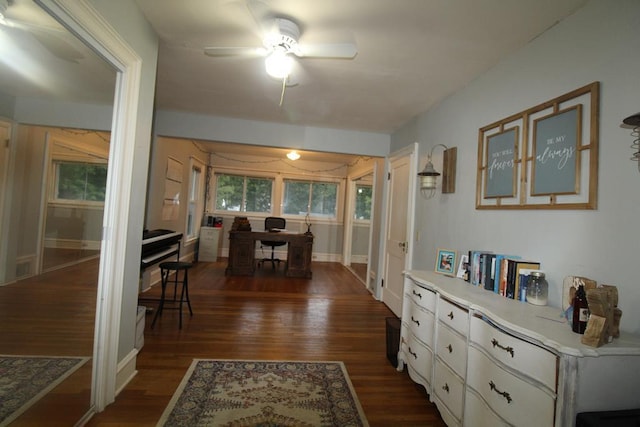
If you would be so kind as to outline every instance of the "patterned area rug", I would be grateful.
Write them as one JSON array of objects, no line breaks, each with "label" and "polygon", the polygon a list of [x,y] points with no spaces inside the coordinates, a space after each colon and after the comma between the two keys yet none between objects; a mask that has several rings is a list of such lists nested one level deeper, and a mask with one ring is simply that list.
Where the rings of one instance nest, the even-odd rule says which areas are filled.
[{"label": "patterned area rug", "polygon": [[192,364],[159,421],[157,426],[222,426],[226,427],[249,426],[271,427],[278,426],[369,426],[342,362],[266,361],[247,361],[194,359]]},{"label": "patterned area rug", "polygon": [[66,357],[0,355],[0,426],[6,426],[27,410],[32,405],[55,387],[84,364],[90,358]]}]

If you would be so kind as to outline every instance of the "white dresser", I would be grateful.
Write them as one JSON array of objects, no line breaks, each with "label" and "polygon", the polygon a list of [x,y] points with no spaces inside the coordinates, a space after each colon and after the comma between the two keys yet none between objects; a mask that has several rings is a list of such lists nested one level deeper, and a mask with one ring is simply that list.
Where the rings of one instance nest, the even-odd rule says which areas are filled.
[{"label": "white dresser", "polygon": [[402,370],[406,364],[411,378],[424,386],[448,426],[573,426],[578,412],[640,408],[640,338],[623,333],[614,342],[596,349],[580,343],[580,335],[574,333],[561,316],[559,308],[536,306],[508,299],[458,279],[427,271],[410,271],[405,274],[401,342],[398,357],[398,369]]}]

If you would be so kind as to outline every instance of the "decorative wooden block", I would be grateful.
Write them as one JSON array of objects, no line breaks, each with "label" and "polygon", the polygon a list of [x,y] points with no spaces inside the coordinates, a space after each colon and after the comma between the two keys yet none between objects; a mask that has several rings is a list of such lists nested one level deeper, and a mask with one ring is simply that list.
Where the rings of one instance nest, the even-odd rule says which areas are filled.
[{"label": "decorative wooden block", "polygon": [[581,339],[581,343],[594,347],[599,347],[603,345],[606,341],[605,336],[608,335],[607,331],[606,318],[597,315],[591,314],[588,321],[586,330]]}]

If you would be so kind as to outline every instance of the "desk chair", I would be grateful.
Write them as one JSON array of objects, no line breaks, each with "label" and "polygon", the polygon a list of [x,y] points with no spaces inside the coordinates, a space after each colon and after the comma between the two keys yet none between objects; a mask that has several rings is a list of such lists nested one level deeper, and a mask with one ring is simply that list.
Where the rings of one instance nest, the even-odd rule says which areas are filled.
[{"label": "desk chair", "polygon": [[[275,241],[261,240],[261,248],[267,247],[271,247],[271,258],[263,258],[258,264],[264,264],[264,262],[271,262],[272,266],[272,269],[276,270],[276,262],[279,266],[281,260],[275,257],[275,247],[283,246],[287,244],[287,242],[279,242]],[[284,229],[286,225],[286,219],[279,217],[266,217],[265,220],[265,231],[269,231],[273,229]]]}]

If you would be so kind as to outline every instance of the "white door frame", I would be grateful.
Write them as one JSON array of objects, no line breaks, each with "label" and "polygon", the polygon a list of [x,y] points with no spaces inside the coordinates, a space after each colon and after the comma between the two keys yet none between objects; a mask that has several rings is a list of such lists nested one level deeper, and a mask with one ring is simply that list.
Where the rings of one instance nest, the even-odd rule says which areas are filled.
[{"label": "white door frame", "polygon": [[416,179],[412,179],[417,176],[418,168],[418,143],[415,142],[388,155],[385,160],[385,172],[386,178],[384,182],[383,205],[382,221],[380,235],[385,237],[380,239],[379,258],[379,273],[376,283],[376,299],[383,300],[383,291],[382,280],[387,276],[386,271],[385,259],[387,248],[386,236],[388,235],[389,221],[389,210],[388,205],[391,198],[390,193],[391,190],[389,177],[391,161],[395,159],[408,156],[410,168],[408,183],[409,188],[408,190],[407,223],[406,240],[409,245],[405,259],[405,270],[411,269],[413,261],[413,240],[415,225],[415,207]]},{"label": "white door frame", "polygon": [[138,110],[142,60],[97,11],[88,0],[34,0],[45,10],[60,21],[73,33],[113,66],[118,73],[115,90],[106,196],[105,200],[95,327],[91,401],[93,409],[99,412],[115,400],[121,311],[125,281],[125,264],[127,228],[130,205]]},{"label": "white door frame", "polygon": [[367,175],[372,174],[372,190],[371,211],[370,226],[368,240],[367,268],[365,282],[365,286],[372,291],[370,287],[371,255],[373,250],[372,246],[374,225],[376,220],[374,214],[377,201],[375,197],[378,168],[378,164],[374,163],[372,168],[347,176],[347,189],[344,226],[343,241],[343,265],[349,267],[351,263],[352,240],[353,234],[353,214],[355,207],[355,190],[356,180]]}]

